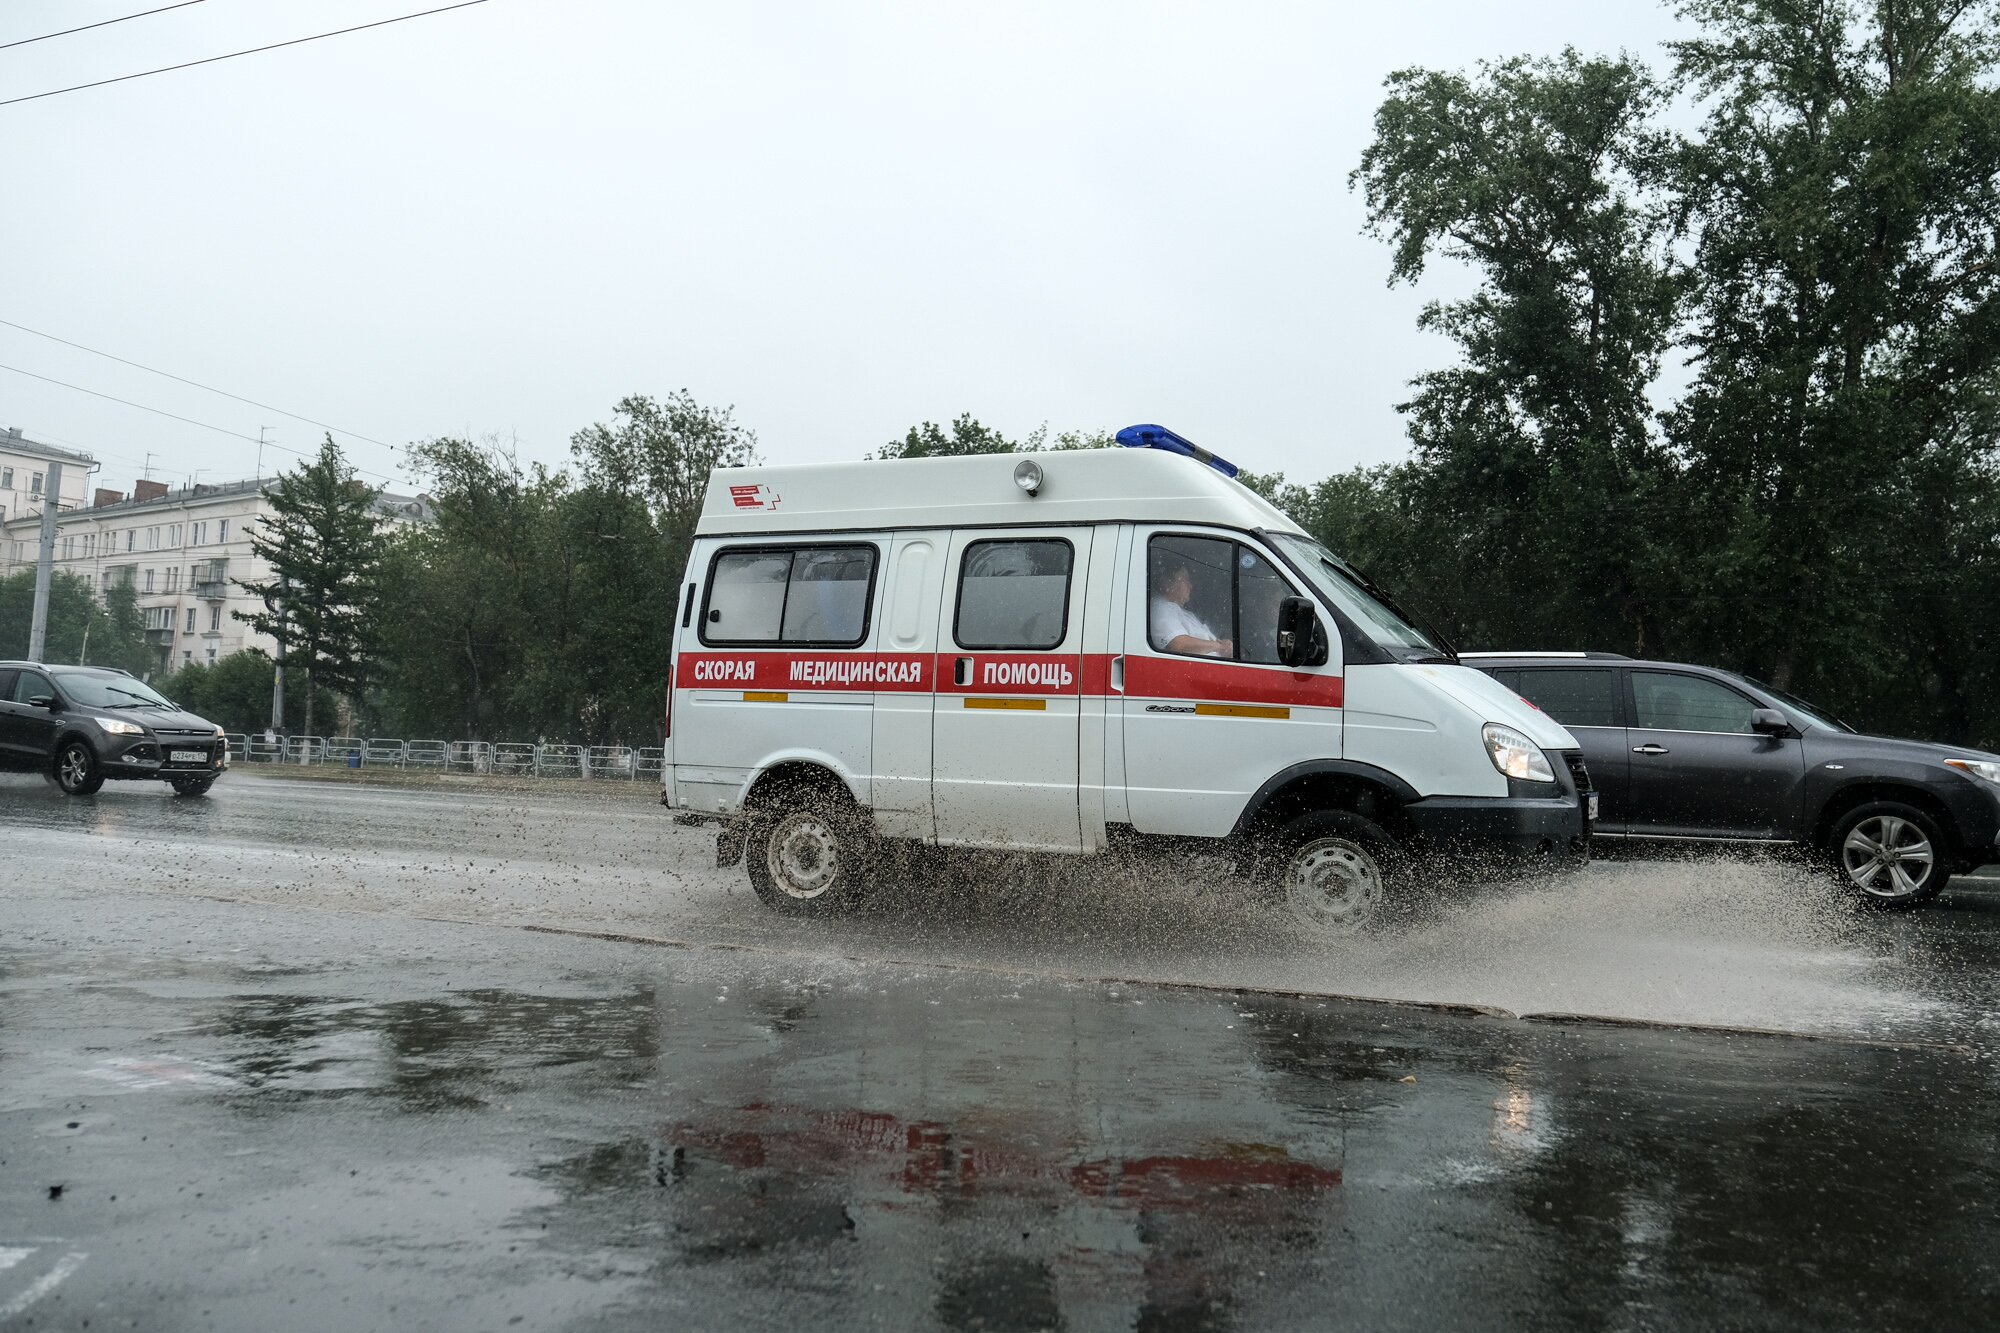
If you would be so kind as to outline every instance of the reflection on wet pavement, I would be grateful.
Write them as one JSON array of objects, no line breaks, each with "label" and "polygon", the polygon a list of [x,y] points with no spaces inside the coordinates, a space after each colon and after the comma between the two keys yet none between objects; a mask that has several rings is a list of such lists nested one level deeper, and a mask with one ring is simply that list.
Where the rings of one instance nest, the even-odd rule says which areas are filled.
[{"label": "reflection on wet pavement", "polygon": [[[96,920],[79,925],[77,893],[14,896],[0,970],[0,1237],[57,1234],[92,1257],[62,1288],[55,1311],[139,1312],[167,1293],[212,1313],[203,1326],[268,1329],[299,1301],[345,1327],[653,1326],[1153,1329],[1629,1325],[1951,1326],[1993,1298],[1995,1114],[1985,1062],[1959,1054],[1765,1038],[1537,1025],[1292,997],[1202,994],[840,964],[794,965],[459,927],[91,893]],[[116,1059],[150,1062],[131,1084],[91,1075]],[[60,1214],[37,1191],[65,1183]]]}]

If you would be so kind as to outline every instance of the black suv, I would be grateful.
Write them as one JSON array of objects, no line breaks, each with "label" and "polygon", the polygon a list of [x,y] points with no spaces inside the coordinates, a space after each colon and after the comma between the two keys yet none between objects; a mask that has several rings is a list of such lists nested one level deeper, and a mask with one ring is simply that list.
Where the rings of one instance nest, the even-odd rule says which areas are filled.
[{"label": "black suv", "polygon": [[180,796],[198,796],[208,791],[230,760],[221,728],[181,709],[127,673],[104,668],[0,661],[0,767],[45,772],[68,794],[82,796],[96,792],[106,779],[158,779],[168,781]]},{"label": "black suv", "polygon": [[1911,906],[1934,896],[1952,875],[2000,860],[2000,756],[1942,745],[1863,735],[1823,711],[1761,682],[1724,670],[1602,653],[1462,654],[1574,733],[1601,797],[1596,838],[1798,846],[1831,859],[1845,883],[1878,906]]}]

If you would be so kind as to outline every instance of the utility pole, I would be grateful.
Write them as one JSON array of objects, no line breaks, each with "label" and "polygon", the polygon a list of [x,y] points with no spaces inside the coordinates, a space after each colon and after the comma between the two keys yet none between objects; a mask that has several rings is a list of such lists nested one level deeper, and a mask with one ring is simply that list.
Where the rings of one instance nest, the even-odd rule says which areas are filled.
[{"label": "utility pole", "polygon": [[31,626],[28,656],[31,661],[41,662],[46,648],[46,632],[62,481],[62,462],[52,460],[46,468],[38,559],[31,616]]},{"label": "utility pole", "polygon": [[274,662],[274,680],[271,710],[271,731],[282,736],[284,728],[284,704],[286,639],[282,617],[282,596],[273,599],[272,610],[278,617],[277,650]]},{"label": "utility pole", "polygon": [[260,425],[259,430],[257,462],[254,477],[260,480],[262,476],[262,468],[261,461],[265,442],[265,436],[270,427]]}]

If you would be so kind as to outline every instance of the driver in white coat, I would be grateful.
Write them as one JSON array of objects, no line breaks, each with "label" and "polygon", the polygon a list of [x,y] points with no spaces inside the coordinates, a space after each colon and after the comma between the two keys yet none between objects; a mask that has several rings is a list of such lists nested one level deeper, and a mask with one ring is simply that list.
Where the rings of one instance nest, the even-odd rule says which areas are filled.
[{"label": "driver in white coat", "polygon": [[1208,625],[1186,608],[1194,590],[1190,568],[1184,560],[1170,559],[1154,567],[1153,592],[1150,602],[1150,640],[1156,648],[1173,653],[1227,658],[1233,656],[1234,646],[1230,639],[1218,637]]}]

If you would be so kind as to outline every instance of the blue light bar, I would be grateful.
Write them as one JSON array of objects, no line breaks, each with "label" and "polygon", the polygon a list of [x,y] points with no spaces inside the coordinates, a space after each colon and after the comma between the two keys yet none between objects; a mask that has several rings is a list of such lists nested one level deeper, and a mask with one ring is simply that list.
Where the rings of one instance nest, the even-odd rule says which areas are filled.
[{"label": "blue light bar", "polygon": [[1236,477],[1240,470],[1236,465],[1194,444],[1190,441],[1157,424],[1140,424],[1127,427],[1117,432],[1115,438],[1120,446],[1135,448],[1152,448],[1192,458],[1232,478]]}]

